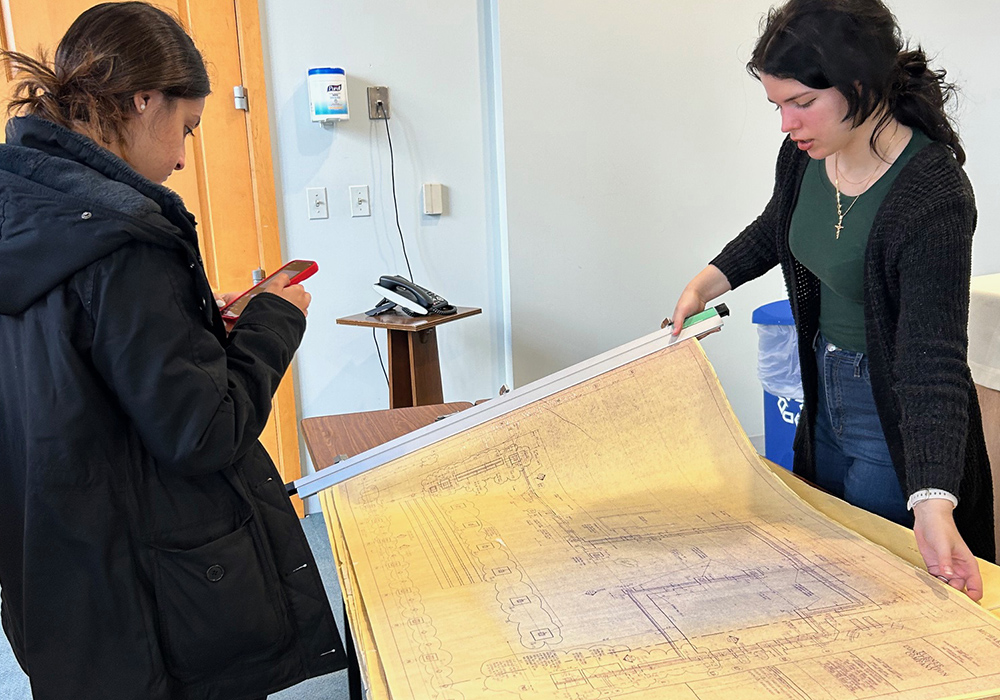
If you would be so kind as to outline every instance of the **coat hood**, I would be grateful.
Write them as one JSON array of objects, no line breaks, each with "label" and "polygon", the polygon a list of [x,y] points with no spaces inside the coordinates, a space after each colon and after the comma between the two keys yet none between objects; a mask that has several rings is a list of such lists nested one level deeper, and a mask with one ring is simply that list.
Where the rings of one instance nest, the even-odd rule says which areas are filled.
[{"label": "coat hood", "polygon": [[84,136],[37,117],[29,116],[13,118],[7,124],[7,143],[0,146],[0,289],[0,314],[17,315],[80,270],[136,239],[167,246],[198,245],[193,220],[177,194],[144,178],[121,159]]}]

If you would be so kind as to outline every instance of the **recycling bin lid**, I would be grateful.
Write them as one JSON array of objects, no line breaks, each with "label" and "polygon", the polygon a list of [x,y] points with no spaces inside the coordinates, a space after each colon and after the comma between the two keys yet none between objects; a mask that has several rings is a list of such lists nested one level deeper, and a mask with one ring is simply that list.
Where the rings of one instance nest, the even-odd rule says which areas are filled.
[{"label": "recycling bin lid", "polygon": [[788,298],[763,305],[754,310],[752,317],[752,323],[763,325],[795,325]]}]

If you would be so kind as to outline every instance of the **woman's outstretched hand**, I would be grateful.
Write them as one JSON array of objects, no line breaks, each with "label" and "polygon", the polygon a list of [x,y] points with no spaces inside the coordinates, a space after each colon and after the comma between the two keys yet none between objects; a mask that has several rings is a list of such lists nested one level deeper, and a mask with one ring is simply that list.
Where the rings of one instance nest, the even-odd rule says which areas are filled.
[{"label": "woman's outstretched hand", "polygon": [[693,279],[686,286],[676,304],[672,316],[662,320],[661,329],[676,321],[672,331],[673,336],[679,335],[683,327],[684,320],[693,315],[704,311],[709,301],[730,290],[731,286],[725,275],[715,265],[708,265]]},{"label": "woman's outstretched hand", "polygon": [[691,316],[701,312],[706,308],[707,301],[701,297],[698,293],[689,286],[682,293],[675,306],[672,316],[665,319],[661,324],[661,328],[665,328],[676,320],[671,334],[675,336],[681,332],[684,320]]},{"label": "woman's outstretched hand", "polygon": [[925,562],[928,572],[957,590],[965,592],[974,602],[983,598],[983,583],[977,560],[959,533],[954,521],[952,502],[942,499],[930,499],[914,505],[915,524],[914,529],[918,549]]}]

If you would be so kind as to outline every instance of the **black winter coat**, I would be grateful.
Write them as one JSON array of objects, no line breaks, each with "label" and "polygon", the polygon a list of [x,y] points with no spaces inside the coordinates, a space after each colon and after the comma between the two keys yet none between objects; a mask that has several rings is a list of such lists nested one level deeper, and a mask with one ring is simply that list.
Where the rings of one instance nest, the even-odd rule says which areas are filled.
[{"label": "black winter coat", "polygon": [[[925,488],[940,488],[955,494],[960,502],[954,513],[956,525],[974,555],[994,561],[993,489],[977,395],[967,363],[967,332],[973,232],[977,221],[972,185],[948,148],[936,142],[922,148],[904,167],[879,207],[867,244],[864,263],[865,330],[874,399],[897,476],[906,496]],[[818,389],[817,369],[812,347],[819,323],[819,280],[793,257],[788,244],[789,226],[809,157],[787,138],[778,157],[774,193],[764,212],[711,262],[725,274],[733,289],[780,264],[790,298],[797,331],[805,402],[795,438],[794,472],[810,480],[814,477],[813,433]]]},{"label": "black winter coat", "polygon": [[267,420],[273,395],[305,330],[303,313],[276,295],[258,295],[227,337],[199,256],[194,220],[174,193],[139,176],[123,161],[79,135],[36,117],[11,119],[0,155],[0,470],[0,578],[3,628],[31,683],[34,700],[235,700],[260,696],[344,666],[342,646],[315,563],[277,471],[257,439]]}]

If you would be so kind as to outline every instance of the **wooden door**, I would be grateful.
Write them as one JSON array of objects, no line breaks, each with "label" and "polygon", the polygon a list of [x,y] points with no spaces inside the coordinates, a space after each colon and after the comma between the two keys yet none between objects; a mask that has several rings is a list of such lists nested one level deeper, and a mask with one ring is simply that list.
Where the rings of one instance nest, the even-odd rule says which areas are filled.
[{"label": "wooden door", "polygon": [[[214,289],[237,292],[249,286],[253,269],[276,270],[282,263],[273,174],[257,0],[157,0],[156,5],[178,17],[208,62],[213,94],[207,99],[201,125],[189,142],[188,167],[172,175],[166,185],[179,193],[199,223],[199,237],[207,273]],[[0,0],[3,12],[3,47],[35,56],[41,48],[51,56],[61,36],[80,13],[98,3],[93,0]],[[286,482],[301,476],[293,380],[289,370],[276,395],[271,418],[261,438]],[[249,110],[234,107],[233,86],[244,85],[249,93]],[[6,96],[11,76],[0,70],[0,88]],[[302,502],[295,498],[296,508],[302,516]]]},{"label": "wooden door", "polygon": [[[5,48],[38,57],[40,51],[45,51],[50,59],[54,53],[58,41],[78,15],[90,7],[100,3],[88,0],[2,0],[5,31]],[[171,175],[167,185],[181,195],[189,209],[197,216],[202,211],[198,189],[196,168],[187,168]],[[160,7],[178,16],[177,0],[166,3],[157,3]],[[9,81],[12,77],[5,71],[4,79]],[[2,121],[6,121],[6,111]]]}]

